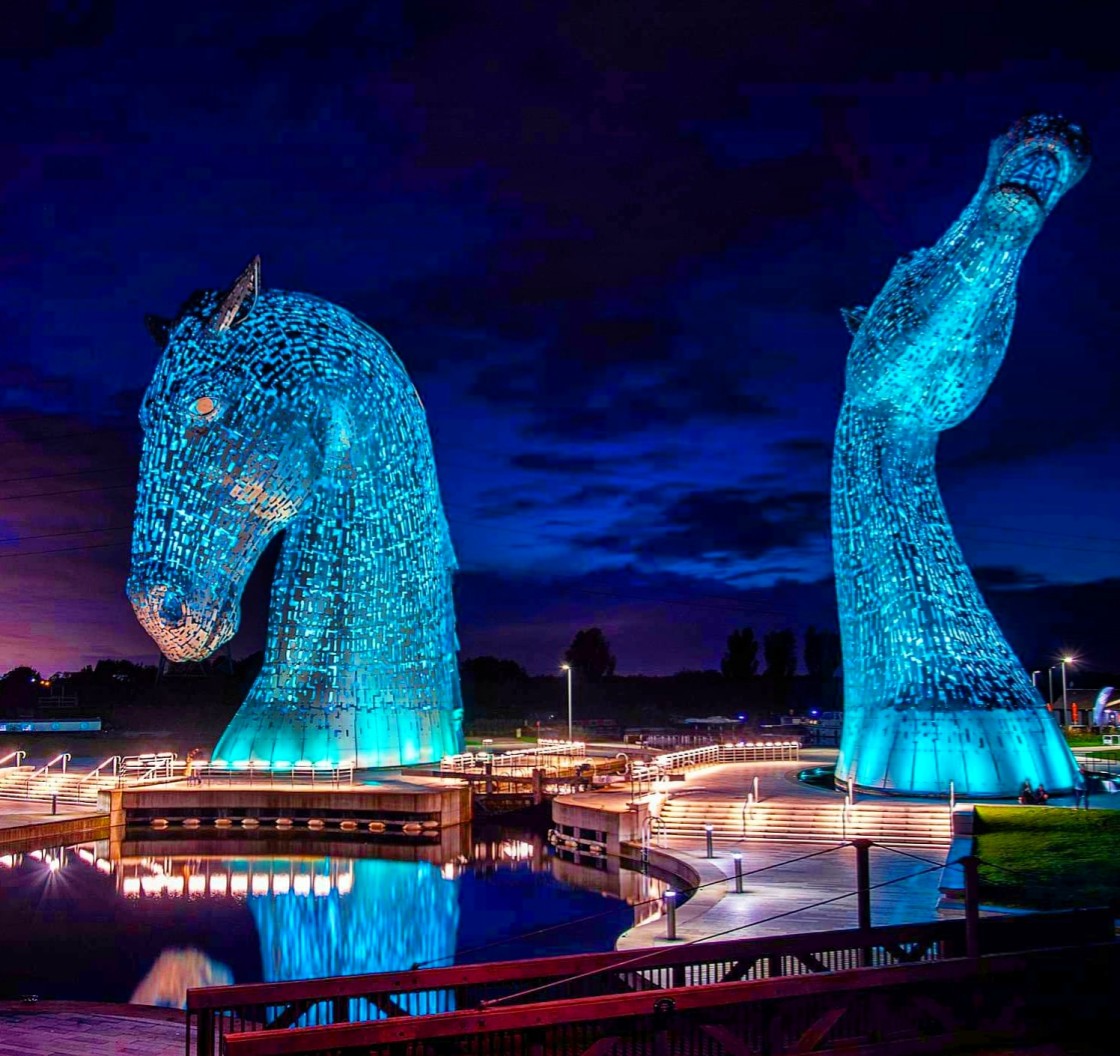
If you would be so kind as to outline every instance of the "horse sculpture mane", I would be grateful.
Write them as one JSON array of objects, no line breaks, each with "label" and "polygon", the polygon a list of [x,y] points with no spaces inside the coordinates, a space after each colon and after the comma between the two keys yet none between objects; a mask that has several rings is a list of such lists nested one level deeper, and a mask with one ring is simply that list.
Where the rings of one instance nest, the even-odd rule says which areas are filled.
[{"label": "horse sculpture mane", "polygon": [[836,434],[832,495],[833,543],[844,661],[845,707],[837,779],[870,790],[931,795],[1014,796],[1026,779],[1057,792],[1073,788],[1078,770],[1060,732],[983,602],[950,527],[937,485],[934,460],[938,433],[965,420],[980,402],[1003,361],[1014,317],[1016,280],[1025,253],[1049,212],[1089,167],[1089,144],[1080,129],[1058,118],[1037,114],[1018,123],[992,144],[985,180],[963,214],[934,247],[900,262],[871,306],[845,315],[854,336],[848,360],[845,398]]},{"label": "horse sculpture mane", "polygon": [[128,593],[139,621],[170,661],[194,660],[209,656],[236,633],[244,584],[266,545],[281,531],[286,532],[273,584],[266,650],[261,671],[212,756],[229,764],[385,766],[430,761],[461,748],[461,715],[451,582],[456,563],[442,506],[423,406],[403,366],[383,338],[342,308],[310,296],[261,288],[259,258],[252,262],[225,293],[196,293],[172,321],[149,318],[148,327],[164,350],[140,410],[144,439]]}]

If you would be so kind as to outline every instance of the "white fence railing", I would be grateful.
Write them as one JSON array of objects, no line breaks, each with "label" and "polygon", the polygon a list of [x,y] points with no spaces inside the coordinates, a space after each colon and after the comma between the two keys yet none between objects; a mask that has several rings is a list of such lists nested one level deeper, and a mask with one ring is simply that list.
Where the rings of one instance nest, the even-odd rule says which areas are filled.
[{"label": "white fence railing", "polygon": [[586,742],[550,741],[541,740],[537,747],[518,749],[499,754],[484,752],[469,752],[444,757],[439,764],[442,772],[469,772],[485,770],[488,765],[493,773],[542,768],[548,769],[571,765],[573,761],[585,759],[586,755]]},{"label": "white fence railing", "polygon": [[741,742],[734,744],[709,745],[661,755],[651,760],[651,764],[665,771],[673,771],[726,762],[789,760],[796,761],[800,758],[801,745],[798,740],[782,741]]}]

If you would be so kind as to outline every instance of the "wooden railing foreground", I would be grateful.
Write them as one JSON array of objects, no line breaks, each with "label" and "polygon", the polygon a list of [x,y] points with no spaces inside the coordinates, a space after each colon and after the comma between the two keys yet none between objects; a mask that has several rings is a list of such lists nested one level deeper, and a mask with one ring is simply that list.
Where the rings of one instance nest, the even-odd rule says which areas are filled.
[{"label": "wooden railing foreground", "polygon": [[[859,968],[895,966],[961,958],[969,949],[966,921],[957,919],[914,924],[654,947],[646,950],[615,951],[345,977],[192,989],[187,993],[187,1054],[213,1056],[228,1036],[284,1032],[294,1028],[444,1014],[475,1008],[596,998],[836,972]],[[1113,921],[1108,911],[1082,910],[978,920],[980,949],[989,954],[1107,940],[1113,936]]]},{"label": "wooden railing foreground", "polygon": [[1091,986],[1095,995],[1105,993],[1120,961],[1118,943],[1109,941],[1079,945],[718,984],[588,997],[428,1016],[226,1035],[221,1056],[427,1056],[444,1053],[515,1056],[780,1056],[821,1051],[880,1056],[949,1051],[980,1039],[988,1045],[1055,1039],[1076,1044],[1078,1027],[1093,1030],[1110,1019],[1107,1003],[1098,1001],[1075,1020],[1068,1007]]}]

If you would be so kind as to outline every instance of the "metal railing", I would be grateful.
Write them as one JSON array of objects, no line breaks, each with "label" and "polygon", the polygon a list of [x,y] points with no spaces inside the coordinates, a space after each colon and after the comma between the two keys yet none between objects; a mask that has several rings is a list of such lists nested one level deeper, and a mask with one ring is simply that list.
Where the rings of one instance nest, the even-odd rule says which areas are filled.
[{"label": "metal railing", "polygon": [[710,745],[660,755],[653,758],[650,763],[666,771],[684,770],[695,767],[730,762],[799,760],[801,745],[798,740],[781,741],[763,741]]},{"label": "metal railing", "polygon": [[39,777],[50,773],[52,767],[57,763],[61,763],[61,773],[66,774],[67,765],[72,757],[71,753],[64,752],[59,754],[52,759],[35,770],[29,775],[29,779],[35,779]]},{"label": "metal railing", "polygon": [[[354,784],[355,767],[351,761],[342,766],[324,762],[271,763],[264,761],[248,761],[231,764],[220,761],[191,761],[189,776],[200,782],[211,783],[217,781],[267,781],[273,785],[279,783],[341,786]],[[189,764],[184,761],[175,764],[184,774]]]},{"label": "metal railing", "polygon": [[440,771],[456,773],[480,770],[487,766],[496,771],[500,769],[513,770],[539,767],[543,761],[556,760],[558,766],[562,763],[570,766],[575,759],[583,759],[586,755],[586,743],[576,741],[542,741],[538,746],[518,749],[498,754],[483,751],[462,753],[443,757],[440,762]]},{"label": "metal railing", "polygon": [[[435,1019],[446,1023],[449,1034],[435,1027],[439,1036],[452,1037],[461,1028],[462,1013],[469,1008],[477,1030],[486,1018],[499,1021],[503,1011],[551,1006],[587,1007],[588,1021],[605,1018],[604,1002],[649,995],[674,989],[727,990],[718,994],[716,1003],[728,1003],[744,983],[763,983],[789,977],[816,977],[858,968],[929,964],[964,957],[968,953],[967,921],[957,920],[658,947],[282,983],[248,984],[187,990],[187,1053],[318,1052],[321,1037],[329,1036],[338,1025],[363,1022],[359,1041],[348,1035],[337,1047],[377,1046],[385,1037],[374,1020],[431,1017],[427,1024],[394,1025],[396,1039],[413,1038],[433,1028]],[[979,921],[979,939],[985,953],[1112,939],[1112,920],[1107,911],[1083,910]],[[255,1036],[260,1045],[245,1045],[248,1036]],[[316,1028],[328,1027],[328,1035],[315,1034]]]}]

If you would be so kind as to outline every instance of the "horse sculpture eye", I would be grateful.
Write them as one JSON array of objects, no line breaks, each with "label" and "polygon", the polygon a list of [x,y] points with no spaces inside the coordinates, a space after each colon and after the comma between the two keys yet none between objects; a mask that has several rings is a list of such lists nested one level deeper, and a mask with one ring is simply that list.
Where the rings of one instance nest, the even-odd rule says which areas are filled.
[{"label": "horse sculpture eye", "polygon": [[197,399],[194,403],[192,408],[195,413],[202,417],[209,417],[216,411],[216,402],[210,397],[204,396]]}]

